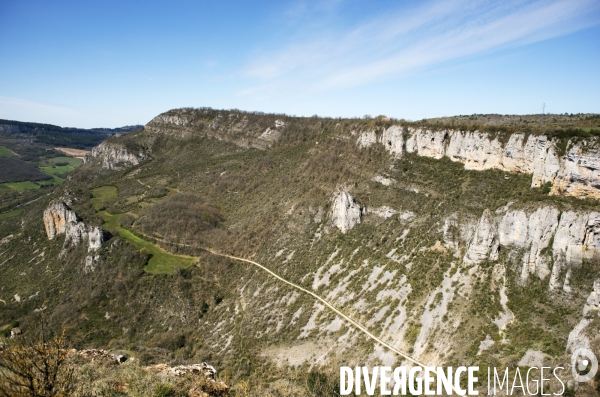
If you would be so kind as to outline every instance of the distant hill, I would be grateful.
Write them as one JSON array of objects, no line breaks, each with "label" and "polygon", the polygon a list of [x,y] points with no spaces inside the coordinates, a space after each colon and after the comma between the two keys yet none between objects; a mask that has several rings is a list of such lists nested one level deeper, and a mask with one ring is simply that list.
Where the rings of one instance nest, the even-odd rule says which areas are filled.
[{"label": "distant hill", "polygon": [[25,138],[34,139],[36,142],[53,146],[68,147],[79,149],[88,149],[97,145],[109,136],[112,136],[118,133],[122,134],[127,133],[141,129],[141,125],[126,126],[118,128],[100,128],[84,129],[69,127],[63,127],[47,124],[24,122],[0,119],[0,135],[25,135]]}]

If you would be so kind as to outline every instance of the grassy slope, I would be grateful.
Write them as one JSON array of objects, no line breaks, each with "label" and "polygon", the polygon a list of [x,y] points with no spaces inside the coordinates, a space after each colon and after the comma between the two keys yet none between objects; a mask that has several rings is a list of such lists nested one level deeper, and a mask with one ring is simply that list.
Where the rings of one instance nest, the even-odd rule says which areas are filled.
[{"label": "grassy slope", "polygon": [[[143,250],[151,256],[144,270],[152,274],[173,274],[177,268],[187,268],[192,265],[194,258],[188,256],[174,255],[169,253],[152,243],[136,235],[129,230],[119,225],[119,219],[122,214],[117,214],[113,215],[106,211],[101,211],[100,214],[104,220],[103,226],[107,230],[115,231],[123,238],[128,241],[133,243],[138,249]],[[98,211],[107,201],[117,197],[117,188],[114,186],[102,186],[91,190],[93,197],[90,201],[93,207]]]},{"label": "grassy slope", "polygon": [[17,156],[13,151],[9,149],[4,146],[0,146],[0,157],[12,157]]}]

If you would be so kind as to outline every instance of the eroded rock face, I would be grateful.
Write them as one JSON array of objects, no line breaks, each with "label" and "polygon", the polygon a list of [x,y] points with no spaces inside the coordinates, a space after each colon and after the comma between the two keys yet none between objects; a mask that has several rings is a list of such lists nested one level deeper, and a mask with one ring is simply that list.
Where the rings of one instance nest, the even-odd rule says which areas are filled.
[{"label": "eroded rock face", "polygon": [[362,148],[369,147],[376,143],[377,141],[377,137],[375,131],[368,131],[360,134],[358,139],[357,140],[357,145]]},{"label": "eroded rock face", "polygon": [[75,213],[68,208],[64,202],[52,202],[48,208],[44,212],[43,216],[44,224],[48,239],[53,239],[58,234],[64,234],[68,224],[78,223],[78,219]]},{"label": "eroded rock face", "polygon": [[570,333],[568,337],[566,353],[572,352],[579,348],[583,348],[590,349],[590,336],[597,338],[598,336],[597,331],[592,329],[592,330],[587,329],[588,325],[593,321],[592,317],[594,310],[600,318],[600,278],[594,282],[593,288],[583,308],[582,313],[583,317]]},{"label": "eroded rock face", "polygon": [[144,127],[146,131],[152,134],[158,134],[185,139],[195,136],[211,137],[219,140],[233,143],[244,148],[254,148],[262,150],[266,150],[274,145],[280,139],[288,124],[285,120],[279,119],[274,120],[272,124],[265,129],[264,125],[255,123],[249,119],[247,114],[236,111],[214,111],[210,109],[197,109],[185,108],[168,111],[155,117]]},{"label": "eroded rock face", "polygon": [[392,126],[384,130],[379,140],[379,142],[384,145],[385,149],[396,158],[401,158],[403,153],[404,141],[403,129],[399,126]]},{"label": "eroded rock face", "polygon": [[104,142],[93,148],[91,152],[91,158],[102,158],[102,168],[112,170],[118,170],[124,167],[133,166],[151,158],[141,149],[137,154],[129,152],[129,150],[122,146],[111,143]]},{"label": "eroded rock face", "polygon": [[99,249],[104,241],[104,233],[101,227],[96,227],[90,226],[88,229],[88,251],[94,251]]},{"label": "eroded rock face", "polygon": [[551,194],[562,194],[579,197],[600,198],[600,141],[594,138],[581,142],[568,141],[566,155],[560,156],[554,142],[542,135],[526,135],[522,133],[512,134],[506,143],[501,142],[498,137],[488,133],[476,131],[472,132],[455,130],[432,131],[427,129],[409,127],[404,130],[398,126],[393,126],[385,130],[378,138],[374,131],[360,133],[357,143],[360,147],[367,147],[379,142],[395,157],[402,157],[403,151],[437,159],[444,157],[464,164],[466,169],[476,170],[499,169],[506,171],[532,174],[532,187],[539,187],[547,182],[552,182]]},{"label": "eroded rock face", "polygon": [[554,262],[550,283],[551,290],[561,286],[560,277],[562,271],[573,265],[578,265],[582,263],[583,259],[590,259],[600,256],[600,213],[595,212],[585,213],[579,213],[571,211],[567,211],[561,214],[561,218],[557,228],[552,247],[553,260]]},{"label": "eroded rock face", "polygon": [[356,202],[356,201],[347,191],[341,191],[334,196],[332,210],[332,222],[334,226],[340,229],[342,233],[345,233],[359,223],[363,214],[365,207]]},{"label": "eroded rock face", "polygon": [[54,201],[45,210],[43,216],[44,224],[48,239],[53,240],[57,235],[64,234],[65,238],[61,255],[64,255],[70,248],[78,246],[82,243],[86,243],[88,247],[88,252],[95,251],[99,249],[104,241],[104,233],[101,227],[87,226],[63,201]]},{"label": "eroded rock face", "polygon": [[486,209],[483,214],[479,222],[473,238],[470,243],[467,251],[463,259],[464,262],[468,264],[475,264],[480,263],[487,259],[490,255],[491,251],[493,260],[494,251],[497,251],[498,244],[497,233],[497,220],[494,219],[490,211]]},{"label": "eroded rock face", "polygon": [[[549,288],[554,289],[564,285],[568,280],[561,281],[564,271],[569,269],[571,265],[580,265],[584,259],[592,259],[600,256],[600,213],[594,212],[579,213],[571,211],[561,213],[557,208],[550,206],[542,206],[532,212],[521,209],[509,210],[505,208],[496,214],[486,210],[480,219],[474,235],[470,242],[463,261],[468,264],[479,264],[486,260],[497,260],[500,246],[515,250],[520,256],[522,264],[521,280],[526,282],[530,274],[536,274],[541,280],[550,275]],[[453,220],[449,219],[447,223],[452,224]]]},{"label": "eroded rock face", "polygon": [[268,127],[257,139],[253,146],[254,147],[260,149],[265,149],[270,147],[280,138],[281,132],[276,128]]}]

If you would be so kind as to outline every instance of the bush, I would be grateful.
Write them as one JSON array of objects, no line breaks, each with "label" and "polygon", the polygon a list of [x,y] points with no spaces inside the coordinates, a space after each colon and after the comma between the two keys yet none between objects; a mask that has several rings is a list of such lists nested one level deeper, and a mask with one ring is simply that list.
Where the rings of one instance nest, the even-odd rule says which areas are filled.
[{"label": "bush", "polygon": [[552,186],[552,182],[549,181],[542,185],[542,193],[545,194],[549,194],[551,190]]},{"label": "bush", "polygon": [[3,375],[0,379],[0,396],[5,397],[64,397],[73,395],[75,391],[75,386],[72,366],[67,363],[68,351],[65,345],[65,335],[64,330],[61,335],[52,339],[47,339],[42,328],[40,335],[30,341],[16,341],[2,348],[0,356],[0,371]]}]

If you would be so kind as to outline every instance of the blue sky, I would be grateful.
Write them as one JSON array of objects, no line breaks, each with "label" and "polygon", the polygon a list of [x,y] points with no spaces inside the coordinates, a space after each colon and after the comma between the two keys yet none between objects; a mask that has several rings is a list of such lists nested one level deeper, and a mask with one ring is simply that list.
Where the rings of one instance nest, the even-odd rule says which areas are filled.
[{"label": "blue sky", "polygon": [[383,115],[414,120],[429,117],[479,113],[529,114],[541,112],[543,102],[550,113],[600,112],[600,0],[496,1],[365,1],[361,0],[285,1],[121,1],[0,0],[0,118],[41,122],[78,127],[110,127],[147,122],[160,113],[175,107],[233,108],[309,116],[355,117]]}]

